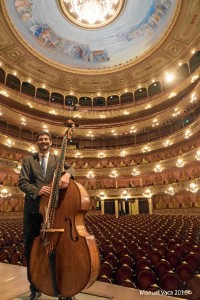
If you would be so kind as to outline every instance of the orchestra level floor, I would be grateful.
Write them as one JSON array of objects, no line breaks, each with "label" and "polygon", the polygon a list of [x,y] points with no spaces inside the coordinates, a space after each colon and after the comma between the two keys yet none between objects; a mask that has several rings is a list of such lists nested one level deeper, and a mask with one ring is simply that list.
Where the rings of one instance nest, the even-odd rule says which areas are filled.
[{"label": "orchestra level floor", "polygon": [[[96,281],[91,287],[87,289],[76,295],[75,294],[74,300],[110,300],[108,299],[117,300],[141,300],[145,298],[145,300],[180,300],[180,298],[170,297],[172,296],[154,295],[147,295],[142,293],[142,291],[105,283],[100,282]],[[15,265],[0,263],[0,300],[27,300],[29,295],[29,284],[26,278],[26,268],[24,267]],[[40,300],[53,300],[57,299],[43,294]]]}]

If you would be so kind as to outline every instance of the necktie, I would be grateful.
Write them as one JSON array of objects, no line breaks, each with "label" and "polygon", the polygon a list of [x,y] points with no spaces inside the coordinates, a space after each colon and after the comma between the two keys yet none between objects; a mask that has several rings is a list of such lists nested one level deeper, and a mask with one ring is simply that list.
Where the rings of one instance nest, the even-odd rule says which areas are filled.
[{"label": "necktie", "polygon": [[42,172],[45,178],[46,175],[46,159],[45,155],[42,155],[41,164],[41,165]]}]

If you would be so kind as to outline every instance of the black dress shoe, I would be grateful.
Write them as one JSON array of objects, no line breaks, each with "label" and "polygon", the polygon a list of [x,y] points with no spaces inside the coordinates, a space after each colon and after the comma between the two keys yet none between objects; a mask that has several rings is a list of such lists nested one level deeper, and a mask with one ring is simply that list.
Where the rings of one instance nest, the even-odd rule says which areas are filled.
[{"label": "black dress shoe", "polygon": [[31,300],[36,300],[42,296],[42,293],[40,292],[31,292],[31,294],[28,299]]},{"label": "black dress shoe", "polygon": [[60,300],[72,300],[72,298],[70,297],[61,297],[61,296],[57,299]]}]

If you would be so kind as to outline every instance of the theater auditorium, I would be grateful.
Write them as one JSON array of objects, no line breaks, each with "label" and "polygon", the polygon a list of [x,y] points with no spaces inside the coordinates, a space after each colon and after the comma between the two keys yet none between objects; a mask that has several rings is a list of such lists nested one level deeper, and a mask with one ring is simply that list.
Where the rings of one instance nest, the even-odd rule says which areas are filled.
[{"label": "theater auditorium", "polygon": [[[0,300],[58,299],[91,300],[143,300],[200,299],[200,88],[199,76],[200,70],[200,0],[0,0],[0,7]],[[29,283],[27,277],[27,260],[24,230],[24,209],[25,195],[19,183],[19,177],[24,175],[26,157],[39,157],[37,133],[50,134],[50,152],[60,164],[56,165],[50,197],[37,195],[40,210],[45,198],[48,204],[57,195],[57,205],[46,204],[40,230],[36,238],[39,242],[39,248],[47,251],[47,267],[53,278],[42,281],[45,288],[38,288],[34,298],[30,298]],[[88,264],[89,279],[75,292],[62,292],[68,283],[72,288],[87,275],[80,273],[87,263],[79,243],[86,247],[91,259]],[[64,188],[57,187],[56,178],[60,182],[62,167],[66,163],[76,171]],[[56,241],[53,250],[56,263],[50,266],[46,238],[48,243]],[[53,218],[49,228],[48,213],[51,209],[57,217],[59,212],[62,217]],[[69,268],[60,268],[59,262],[62,247],[62,262],[69,260]],[[80,267],[74,275],[73,261],[80,261]],[[67,259],[69,251],[77,254],[76,258]],[[54,293],[46,291],[46,282],[54,289]],[[40,255],[32,252],[37,261],[42,261]],[[54,222],[63,222],[63,226],[55,228]],[[78,197],[71,191],[71,187],[76,187]],[[33,263],[31,277],[36,278]],[[65,246],[57,246],[61,241],[66,242]],[[41,262],[41,274],[44,267]]]}]

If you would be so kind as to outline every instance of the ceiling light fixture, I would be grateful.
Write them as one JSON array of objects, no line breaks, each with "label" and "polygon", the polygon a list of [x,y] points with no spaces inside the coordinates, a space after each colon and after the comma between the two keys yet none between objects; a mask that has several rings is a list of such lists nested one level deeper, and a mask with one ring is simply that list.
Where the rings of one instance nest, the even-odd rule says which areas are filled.
[{"label": "ceiling light fixture", "polygon": [[78,25],[84,27],[93,28],[105,26],[111,22],[118,16],[121,11],[125,1],[121,0],[64,0],[63,4],[60,0],[63,11],[69,20]]}]

